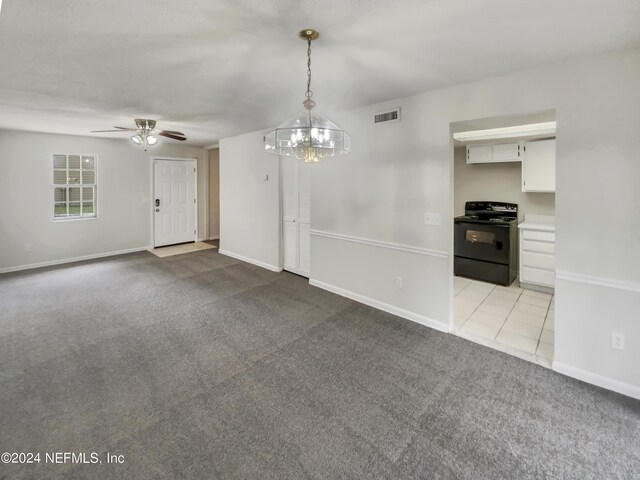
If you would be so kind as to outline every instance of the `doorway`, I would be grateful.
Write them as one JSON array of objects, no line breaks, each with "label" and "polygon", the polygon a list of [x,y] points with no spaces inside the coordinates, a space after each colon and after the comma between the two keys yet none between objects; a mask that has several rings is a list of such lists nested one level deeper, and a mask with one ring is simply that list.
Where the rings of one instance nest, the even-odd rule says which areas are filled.
[{"label": "doorway", "polygon": [[196,228],[197,199],[196,194],[196,159],[168,159],[154,158],[153,163],[153,201],[154,247],[158,247],[195,241],[197,233]]},{"label": "doorway", "polygon": [[292,156],[281,156],[282,174],[282,204],[283,266],[285,270],[308,278],[310,274],[310,165],[304,163]]},{"label": "doorway", "polygon": [[[468,339],[550,368],[554,353],[555,311],[554,281],[555,270],[555,110],[547,110],[528,114],[478,119],[452,123],[451,128],[453,146],[452,199],[454,216],[452,268],[453,272],[452,333]],[[496,236],[483,243],[484,239],[468,233],[479,230],[491,232],[502,230],[509,232],[509,238]],[[501,267],[510,273],[505,278],[489,275]],[[544,131],[543,126],[553,122],[553,131]]]}]

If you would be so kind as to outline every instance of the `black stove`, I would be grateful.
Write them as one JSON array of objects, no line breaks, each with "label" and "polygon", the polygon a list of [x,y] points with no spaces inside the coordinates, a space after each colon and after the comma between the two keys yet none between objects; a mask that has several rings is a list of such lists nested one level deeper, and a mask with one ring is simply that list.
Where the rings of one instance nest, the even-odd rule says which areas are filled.
[{"label": "black stove", "polygon": [[472,221],[476,223],[507,223],[512,222],[518,219],[511,217],[499,217],[501,216],[493,217],[483,218],[477,215],[466,215],[460,216],[455,218],[454,221]]},{"label": "black stove", "polygon": [[476,201],[465,203],[465,215],[454,218],[454,274],[502,285],[508,285],[516,278],[518,271],[517,263],[518,253],[517,204],[498,202],[484,202]]}]

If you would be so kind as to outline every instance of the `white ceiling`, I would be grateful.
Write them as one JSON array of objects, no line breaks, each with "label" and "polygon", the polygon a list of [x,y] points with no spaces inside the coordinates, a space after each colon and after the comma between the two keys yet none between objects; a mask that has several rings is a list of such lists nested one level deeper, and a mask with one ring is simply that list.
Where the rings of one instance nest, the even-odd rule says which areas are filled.
[{"label": "white ceiling", "polygon": [[299,29],[313,27],[322,34],[313,44],[313,85],[318,110],[326,114],[349,108],[591,54],[640,47],[640,2],[636,0],[328,0],[316,1],[286,0],[106,0],[3,0],[0,16],[0,128],[9,128],[86,135],[90,130],[133,125],[133,117],[155,118],[160,128],[184,131],[192,145],[209,145],[226,136],[274,126],[300,110],[306,87],[306,45],[296,37]]}]

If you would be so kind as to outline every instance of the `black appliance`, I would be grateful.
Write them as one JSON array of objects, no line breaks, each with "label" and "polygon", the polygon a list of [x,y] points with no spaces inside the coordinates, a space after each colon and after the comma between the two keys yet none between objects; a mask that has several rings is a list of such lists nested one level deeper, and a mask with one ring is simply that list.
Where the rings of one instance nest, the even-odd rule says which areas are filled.
[{"label": "black appliance", "polygon": [[454,217],[454,274],[479,280],[507,286],[516,278],[518,271],[518,251],[517,204],[498,202],[487,202],[476,201],[465,203],[465,216]]}]

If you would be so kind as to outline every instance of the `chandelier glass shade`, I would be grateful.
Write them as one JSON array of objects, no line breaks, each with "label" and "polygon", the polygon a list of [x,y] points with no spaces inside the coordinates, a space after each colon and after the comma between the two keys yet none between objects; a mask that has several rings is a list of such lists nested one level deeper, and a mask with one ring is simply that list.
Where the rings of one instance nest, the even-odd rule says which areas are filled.
[{"label": "chandelier glass shade", "polygon": [[291,155],[307,163],[314,163],[325,157],[340,154],[349,153],[351,140],[349,135],[328,119],[312,109],[308,109],[301,112],[294,118],[283,123],[265,137],[265,148],[267,152],[282,155]]},{"label": "chandelier glass shade", "polygon": [[314,110],[315,103],[311,98],[313,94],[310,89],[311,79],[311,41],[318,38],[319,34],[315,30],[307,29],[299,32],[299,37],[307,41],[308,45],[307,54],[307,73],[308,79],[307,84],[306,99],[303,103],[304,109],[293,118],[284,122],[265,136],[265,151],[274,154],[292,156],[307,163],[316,163],[322,158],[336,155],[350,153],[351,138],[345,131],[322,115]]}]

